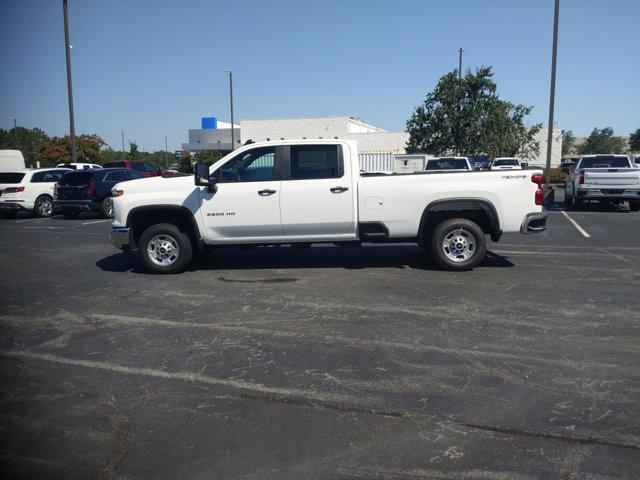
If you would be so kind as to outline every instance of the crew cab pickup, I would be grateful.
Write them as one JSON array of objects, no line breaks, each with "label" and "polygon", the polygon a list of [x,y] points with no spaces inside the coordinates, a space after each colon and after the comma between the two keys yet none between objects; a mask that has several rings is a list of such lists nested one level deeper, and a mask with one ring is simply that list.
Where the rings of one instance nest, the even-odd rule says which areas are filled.
[{"label": "crew cab pickup", "polygon": [[585,155],[580,158],[567,176],[565,186],[565,202],[576,210],[585,202],[593,200],[609,203],[621,203],[628,200],[630,211],[640,211],[640,169],[632,164],[626,155]]},{"label": "crew cab pickup", "polygon": [[124,250],[139,249],[145,270],[156,273],[176,273],[186,268],[195,252],[226,245],[255,246],[277,244],[308,246],[314,243],[332,243],[340,245],[359,245],[363,242],[414,242],[431,253],[438,264],[447,269],[459,270],[472,268],[483,260],[486,250],[486,235],[496,242],[504,232],[536,233],[546,229],[546,214],[542,212],[542,170],[530,170],[511,172],[420,172],[404,174],[367,174],[359,172],[357,142],[348,140],[299,140],[248,144],[229,154],[210,167],[202,163],[195,164],[194,176],[137,180],[115,185],[112,191],[114,216],[110,231],[112,245]]}]

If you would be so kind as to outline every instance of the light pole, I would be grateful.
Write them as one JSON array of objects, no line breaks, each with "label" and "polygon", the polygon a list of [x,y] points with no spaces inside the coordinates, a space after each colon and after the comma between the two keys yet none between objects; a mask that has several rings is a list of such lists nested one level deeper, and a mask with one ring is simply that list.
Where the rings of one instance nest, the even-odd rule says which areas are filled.
[{"label": "light pole", "polygon": [[231,70],[225,70],[225,72],[229,74],[229,81],[230,101],[231,123],[231,148],[232,152],[235,148],[234,127],[234,119],[233,96],[233,79]]},{"label": "light pole", "polygon": [[68,93],[69,115],[70,121],[69,125],[70,131],[70,141],[72,162],[76,162],[76,143],[73,104],[72,84],[71,61],[71,46],[69,38],[68,11],[67,0],[63,0],[63,12],[64,22],[65,44],[66,58],[67,80]]},{"label": "light pole", "polygon": [[164,135],[165,145],[165,151],[168,152],[167,139],[167,135]]},{"label": "light pole", "polygon": [[559,6],[559,0],[555,0],[554,13],[553,41],[552,50],[551,80],[550,91],[549,117],[548,124],[547,149],[546,155],[545,185],[548,189],[550,185],[551,156],[552,152],[553,132],[554,112],[555,94],[556,72],[557,48],[558,28]]},{"label": "light pole", "polygon": [[459,49],[459,64],[458,75],[459,79],[461,79],[462,71],[462,60],[463,52],[465,51],[461,46]]},{"label": "light pole", "polygon": [[125,154],[126,156],[125,147],[124,132],[122,129],[121,133],[122,141],[122,145],[123,159],[124,161]]}]

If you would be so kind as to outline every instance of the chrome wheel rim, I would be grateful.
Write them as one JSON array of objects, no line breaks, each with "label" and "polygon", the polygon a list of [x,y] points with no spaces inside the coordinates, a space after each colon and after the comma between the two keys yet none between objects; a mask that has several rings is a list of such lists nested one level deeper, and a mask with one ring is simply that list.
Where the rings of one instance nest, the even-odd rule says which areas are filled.
[{"label": "chrome wheel rim", "polygon": [[449,232],[444,238],[442,245],[442,248],[447,258],[455,262],[462,262],[466,261],[472,257],[476,250],[476,241],[473,235],[465,229],[460,228]]},{"label": "chrome wheel rim", "polygon": [[40,216],[50,216],[52,212],[53,208],[52,201],[47,198],[44,198],[39,201],[38,206],[38,212]]},{"label": "chrome wheel rim", "polygon": [[110,217],[113,217],[113,203],[112,199],[109,199],[106,203],[106,215]]},{"label": "chrome wheel rim", "polygon": [[148,255],[152,262],[161,266],[169,266],[177,261],[180,251],[178,243],[172,236],[165,234],[160,234],[153,237],[148,243],[147,250]]}]

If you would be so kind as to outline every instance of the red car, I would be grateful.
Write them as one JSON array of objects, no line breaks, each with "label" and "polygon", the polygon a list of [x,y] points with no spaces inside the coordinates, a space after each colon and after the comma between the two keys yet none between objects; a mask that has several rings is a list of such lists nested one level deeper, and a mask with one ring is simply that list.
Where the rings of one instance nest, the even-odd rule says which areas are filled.
[{"label": "red car", "polygon": [[128,168],[132,169],[141,173],[147,177],[151,177],[160,176],[162,172],[161,170],[148,163],[144,162],[136,161],[114,161],[112,162],[108,162],[103,165],[104,168]]}]

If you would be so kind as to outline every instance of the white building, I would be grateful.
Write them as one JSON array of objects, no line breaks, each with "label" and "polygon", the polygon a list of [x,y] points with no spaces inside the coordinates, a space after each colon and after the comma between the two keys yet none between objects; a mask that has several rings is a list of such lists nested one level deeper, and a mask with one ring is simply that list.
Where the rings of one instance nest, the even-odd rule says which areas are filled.
[{"label": "white building", "polygon": [[[520,156],[522,160],[526,161],[533,166],[546,166],[548,128],[541,128],[535,138],[538,143],[539,147],[537,151],[527,152],[522,152]],[[560,163],[562,155],[562,131],[559,127],[554,126],[553,131],[551,157],[551,167],[557,167]]]},{"label": "white building", "polygon": [[[183,143],[182,148],[184,151],[195,152],[203,150],[216,150],[224,152],[231,151],[231,123],[220,121],[214,118],[212,124],[207,125],[206,119],[202,118],[202,129],[189,129],[188,133],[189,139],[188,143]],[[240,125],[234,124],[234,140],[237,149],[241,144]]]}]

